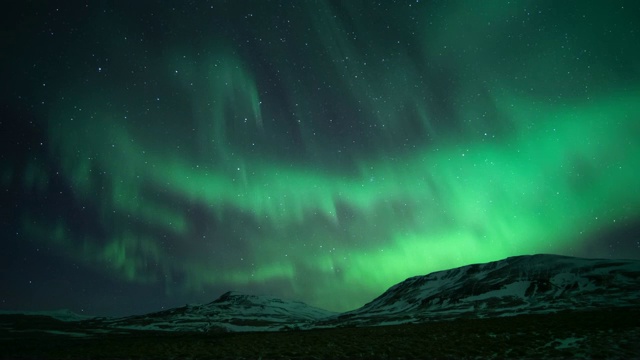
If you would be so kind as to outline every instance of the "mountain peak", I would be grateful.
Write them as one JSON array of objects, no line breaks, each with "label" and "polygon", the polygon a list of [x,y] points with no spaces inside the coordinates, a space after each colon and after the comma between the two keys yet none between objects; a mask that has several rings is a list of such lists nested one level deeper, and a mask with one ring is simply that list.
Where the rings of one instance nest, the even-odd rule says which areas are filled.
[{"label": "mountain peak", "polygon": [[313,307],[298,301],[283,300],[275,297],[264,295],[253,295],[235,291],[227,291],[218,298],[210,303],[199,305],[190,305],[180,308],[139,316],[118,319],[113,322],[114,327],[150,330],[183,331],[276,331],[289,328],[299,328],[310,327],[313,322],[337,314]]},{"label": "mountain peak", "polygon": [[236,291],[228,291],[224,293],[215,300],[212,302],[215,303],[227,301],[234,297],[245,296],[247,295]]}]

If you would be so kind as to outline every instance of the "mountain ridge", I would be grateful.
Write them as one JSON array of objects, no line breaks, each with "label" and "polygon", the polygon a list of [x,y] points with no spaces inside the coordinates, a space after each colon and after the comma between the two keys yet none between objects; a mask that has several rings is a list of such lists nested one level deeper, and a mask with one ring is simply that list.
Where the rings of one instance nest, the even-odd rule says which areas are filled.
[{"label": "mountain ridge", "polygon": [[173,331],[212,331],[216,332],[225,331],[275,331],[305,328],[310,328],[317,320],[335,315],[336,313],[314,307],[299,301],[285,300],[272,296],[247,294],[235,291],[228,291],[209,303],[194,305],[189,305],[146,314],[113,319],[103,320],[110,327],[125,329]]},{"label": "mountain ridge", "polygon": [[640,260],[628,260],[589,259],[547,254],[536,254],[511,257],[493,262],[474,264],[412,277],[394,285],[370,302],[360,308],[343,313],[339,316],[343,323],[354,325],[372,325],[394,321],[400,323],[452,319],[463,317],[488,317],[555,312],[567,309],[579,310],[602,306],[634,306],[640,304],[640,295],[634,290],[640,288]]},{"label": "mountain ridge", "polygon": [[580,311],[603,307],[617,308],[640,305],[640,260],[616,259],[592,259],[546,254],[514,256],[492,262],[472,264],[410,277],[390,287],[376,298],[359,308],[339,314],[298,302],[265,295],[255,295],[234,291],[227,291],[209,303],[188,305],[145,314],[114,318],[76,319],[89,327],[123,330],[226,332],[280,331],[302,329],[403,324],[467,318],[486,318],[511,316],[523,314],[545,314],[568,310]]}]

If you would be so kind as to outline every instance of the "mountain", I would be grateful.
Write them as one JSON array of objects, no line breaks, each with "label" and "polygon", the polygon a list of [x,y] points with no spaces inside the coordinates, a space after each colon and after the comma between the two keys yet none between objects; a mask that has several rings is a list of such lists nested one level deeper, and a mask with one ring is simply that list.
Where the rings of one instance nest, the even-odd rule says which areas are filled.
[{"label": "mountain", "polygon": [[[638,358],[640,351],[640,261],[620,260],[592,260],[549,255],[515,257],[484,264],[477,264],[410,278],[395,285],[363,307],[343,314],[335,314],[297,302],[230,292],[207,304],[187,306],[144,315],[119,318],[94,318],[82,321],[61,321],[49,316],[30,314],[0,314],[0,358],[56,359],[61,358],[272,358],[391,358],[608,358],[623,359]],[[302,329],[327,328],[321,331],[277,332],[297,328]],[[246,332],[229,336],[215,333],[228,331]],[[375,326],[391,324],[406,324],[398,326]]]},{"label": "mountain", "polygon": [[393,286],[377,298],[360,308],[340,315],[330,321],[322,321],[326,325],[333,324],[359,326],[409,323],[461,318],[501,317],[522,314],[537,314],[557,312],[565,310],[585,310],[600,307],[640,306],[640,260],[618,260],[586,259],[553,255],[512,256],[503,260],[481,264],[475,264],[410,278]]},{"label": "mountain", "polygon": [[417,323],[464,318],[489,318],[528,314],[547,314],[570,310],[586,310],[610,308],[640,307],[640,260],[618,260],[586,259],[553,255],[514,256],[500,261],[470,265],[409,278],[393,286],[374,300],[358,309],[340,314],[313,307],[300,302],[284,300],[269,296],[258,296],[229,291],[208,304],[186,306],[148,314],[118,318],[92,318],[85,320],[67,311],[50,313],[0,314],[0,330],[30,329],[79,336],[91,336],[102,333],[142,330],[218,332],[277,331],[300,329],[387,325],[409,323]]},{"label": "mountain", "polygon": [[82,315],[73,312],[73,311],[66,309],[58,309],[60,310],[46,311],[10,311],[0,310],[0,315],[14,315],[37,316],[43,316],[52,318],[58,320],[68,322],[81,321],[93,318],[92,316]]},{"label": "mountain", "polygon": [[177,331],[277,331],[309,328],[313,323],[321,319],[336,315],[335,313],[310,306],[301,302],[284,300],[269,296],[263,296],[249,295],[236,292],[227,292],[211,303],[200,305],[191,305],[143,315],[101,320],[110,328],[126,329]]}]

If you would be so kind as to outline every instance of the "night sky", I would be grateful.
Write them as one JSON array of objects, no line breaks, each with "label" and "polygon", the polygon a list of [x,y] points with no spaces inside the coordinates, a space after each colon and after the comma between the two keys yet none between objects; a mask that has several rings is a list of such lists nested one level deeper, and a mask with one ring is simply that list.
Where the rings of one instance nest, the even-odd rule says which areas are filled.
[{"label": "night sky", "polygon": [[356,309],[406,277],[523,254],[548,253],[587,257],[640,259],[640,3],[636,1],[346,1],[106,1],[16,2],[17,9],[3,11],[0,53],[2,103],[0,115],[0,310],[46,310],[64,308],[91,315],[127,315],[211,301],[227,290],[279,296],[335,311]]}]

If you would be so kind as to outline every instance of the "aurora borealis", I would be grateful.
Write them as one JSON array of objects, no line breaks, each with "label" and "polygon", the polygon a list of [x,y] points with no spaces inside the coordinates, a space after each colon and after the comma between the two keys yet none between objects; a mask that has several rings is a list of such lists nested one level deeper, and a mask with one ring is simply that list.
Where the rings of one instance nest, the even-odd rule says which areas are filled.
[{"label": "aurora borealis", "polygon": [[640,30],[640,5],[634,1],[380,1],[254,1],[132,2],[66,2],[62,4],[23,4],[3,32],[2,55],[3,87],[1,187],[2,280],[0,309],[70,309],[97,315],[130,314],[212,300],[227,290],[280,296],[335,311],[353,310],[409,276],[522,254],[543,253],[606,258],[640,258]]}]

